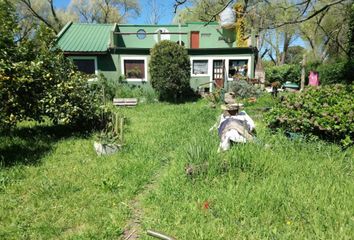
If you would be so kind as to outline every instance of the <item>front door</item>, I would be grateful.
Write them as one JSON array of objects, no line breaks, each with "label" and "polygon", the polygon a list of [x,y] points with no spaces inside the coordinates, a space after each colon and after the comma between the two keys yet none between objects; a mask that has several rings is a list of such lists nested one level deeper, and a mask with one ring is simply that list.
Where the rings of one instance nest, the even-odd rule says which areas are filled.
[{"label": "front door", "polygon": [[224,86],[224,60],[213,60],[213,79],[215,83],[218,88],[223,88]]}]

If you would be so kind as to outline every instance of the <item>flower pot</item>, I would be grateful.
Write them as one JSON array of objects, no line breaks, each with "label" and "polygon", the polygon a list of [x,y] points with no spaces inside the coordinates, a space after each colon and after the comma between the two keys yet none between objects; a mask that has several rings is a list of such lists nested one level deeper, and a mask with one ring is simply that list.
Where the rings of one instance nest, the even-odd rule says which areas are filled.
[{"label": "flower pot", "polygon": [[99,156],[104,155],[110,155],[116,153],[121,147],[121,145],[117,144],[103,144],[98,142],[94,142],[94,148],[96,152]]}]

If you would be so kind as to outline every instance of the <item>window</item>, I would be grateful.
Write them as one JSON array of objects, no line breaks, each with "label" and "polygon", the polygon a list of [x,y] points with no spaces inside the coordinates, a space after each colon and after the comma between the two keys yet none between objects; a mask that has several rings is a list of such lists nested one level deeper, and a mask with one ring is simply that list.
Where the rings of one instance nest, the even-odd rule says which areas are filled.
[{"label": "window", "polygon": [[146,31],[142,29],[139,29],[137,32],[137,38],[141,40],[146,38]]},{"label": "window", "polygon": [[73,63],[77,66],[78,70],[84,73],[89,74],[95,74],[96,69],[95,64],[95,59],[73,59]]},{"label": "window", "polygon": [[230,79],[231,78],[236,75],[247,76],[248,68],[248,60],[231,60],[230,58],[229,63],[229,71],[228,75]]},{"label": "window", "polygon": [[198,75],[204,74],[208,74],[208,60],[193,60],[193,74]]},{"label": "window", "polygon": [[145,64],[144,60],[132,60],[128,59],[130,60],[124,60],[124,71],[126,78],[135,79],[144,79],[145,77]]}]

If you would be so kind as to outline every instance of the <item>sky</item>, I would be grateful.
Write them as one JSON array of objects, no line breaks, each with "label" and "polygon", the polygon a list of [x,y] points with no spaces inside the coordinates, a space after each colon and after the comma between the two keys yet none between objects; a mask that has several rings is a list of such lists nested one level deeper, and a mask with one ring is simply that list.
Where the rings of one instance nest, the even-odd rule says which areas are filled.
[{"label": "sky", "polygon": [[[174,8],[173,6],[175,1],[173,0],[157,0],[157,2],[162,10],[162,15],[159,24],[171,24],[174,16],[173,10],[174,12]],[[127,20],[127,23],[134,24],[146,24],[149,15],[149,11],[148,2],[150,2],[150,0],[139,0],[140,5],[141,9],[141,14],[139,17],[135,18],[131,18]],[[69,4],[71,0],[54,0],[54,3],[56,7],[61,8],[66,8],[68,4]]]}]

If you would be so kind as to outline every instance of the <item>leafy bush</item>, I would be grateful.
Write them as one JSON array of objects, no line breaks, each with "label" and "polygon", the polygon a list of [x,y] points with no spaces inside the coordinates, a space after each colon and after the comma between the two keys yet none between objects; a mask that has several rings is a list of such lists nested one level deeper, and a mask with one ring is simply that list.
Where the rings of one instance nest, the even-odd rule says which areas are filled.
[{"label": "leafy bush", "polygon": [[300,84],[301,78],[301,67],[300,65],[290,64],[283,64],[285,65],[277,66],[273,66],[265,68],[266,76],[266,81],[270,83],[275,82],[279,82],[282,84],[288,81]]},{"label": "leafy bush", "polygon": [[293,94],[288,96],[270,111],[266,118],[269,126],[274,129],[279,128],[289,132],[309,134],[314,135],[327,140],[340,142],[344,145],[349,145],[353,143],[354,137],[354,107],[353,103],[354,85],[332,85],[315,88],[308,88],[303,92],[299,94]]},{"label": "leafy bush", "polygon": [[237,98],[241,98],[241,99],[260,96],[261,92],[261,90],[257,87],[251,84],[244,80],[237,80],[239,81],[234,81],[230,84],[229,89],[230,91],[234,92]]},{"label": "leafy bush", "polygon": [[176,43],[169,41],[162,41],[155,45],[151,50],[151,59],[149,65],[151,80],[152,87],[157,91],[161,100],[175,100],[173,101],[180,100],[184,97],[184,94],[189,94],[190,88],[190,62],[188,54],[186,49]]},{"label": "leafy bush", "polygon": [[[17,122],[25,120],[33,120],[42,121],[44,116],[48,116],[54,123],[61,123],[75,125],[79,127],[87,124],[94,125],[99,116],[99,103],[96,92],[92,91],[87,83],[87,77],[77,72],[71,61],[64,57],[62,53],[54,50],[53,43],[54,34],[43,25],[36,31],[36,35],[29,39],[23,39],[15,44],[15,42],[18,31],[20,31],[16,23],[16,18],[14,9],[8,4],[0,1],[0,16],[8,21],[0,22],[0,100],[2,103],[0,106],[0,127],[8,127],[16,124]],[[3,28],[7,31],[2,32]]]},{"label": "leafy bush", "polygon": [[354,62],[352,61],[338,61],[340,62],[330,63],[323,63],[323,64],[316,62],[308,63],[306,67],[306,77],[308,77],[311,70],[312,71],[317,71],[319,74],[320,84],[323,85],[341,83],[345,84],[349,84],[353,83],[354,77]]},{"label": "leafy bush", "polygon": [[341,62],[334,63],[328,64],[323,64],[319,66],[316,70],[319,72],[319,77],[321,85],[322,84],[346,83],[352,83],[354,78],[354,63],[352,63],[343,61]]}]

